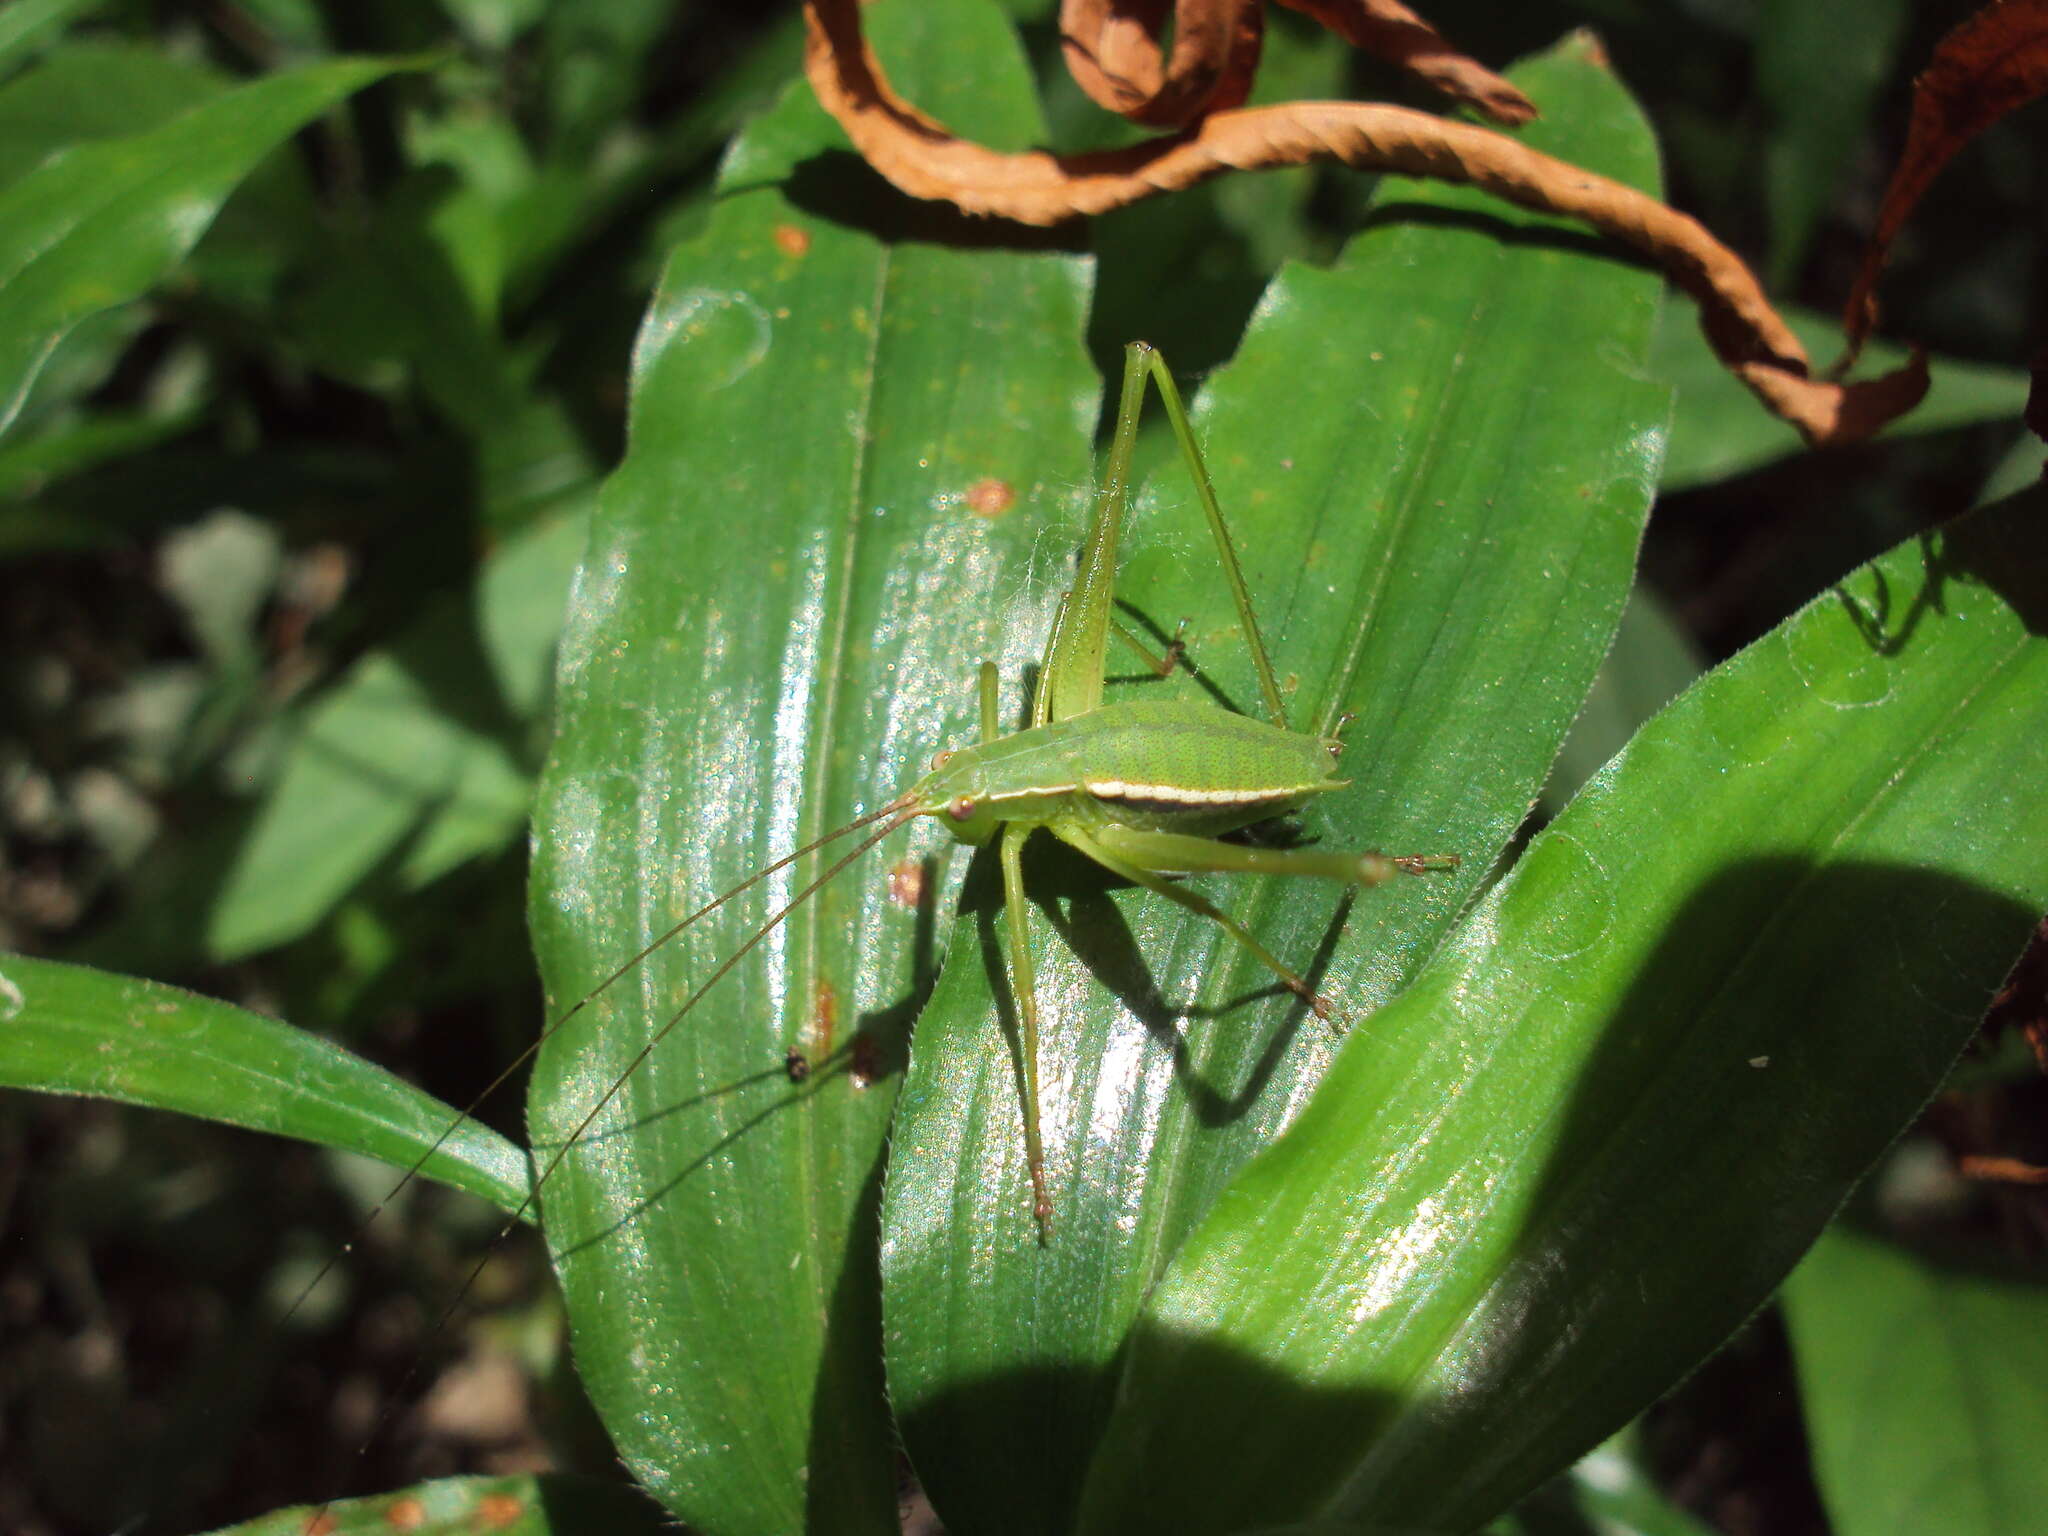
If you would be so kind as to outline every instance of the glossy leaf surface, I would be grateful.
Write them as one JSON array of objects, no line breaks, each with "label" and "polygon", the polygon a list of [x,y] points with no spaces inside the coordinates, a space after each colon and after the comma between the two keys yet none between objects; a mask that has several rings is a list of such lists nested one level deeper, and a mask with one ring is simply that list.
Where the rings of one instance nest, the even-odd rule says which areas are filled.
[{"label": "glossy leaf surface", "polygon": [[[630,451],[604,492],[563,646],[557,746],[541,792],[532,915],[548,991],[560,1010],[690,909],[795,846],[888,799],[937,749],[973,735],[975,664],[994,656],[1013,679],[1066,558],[1059,534],[1085,484],[1099,386],[1081,350],[1087,268],[1046,240],[884,198],[881,229],[855,226],[880,189],[801,88],[734,146],[706,234],[674,252],[636,350]],[[918,827],[850,873],[745,959],[637,1074],[544,1191],[545,1218],[571,1310],[578,1366],[626,1461],[671,1508],[705,1532],[895,1531],[895,1462],[880,1377],[873,1235],[882,1144],[906,1042],[957,887],[943,831]],[[530,1117],[540,1157],[561,1146],[656,1029],[751,931],[827,866],[812,857],[734,902],[613,988],[554,1043],[536,1071]],[[1038,133],[1029,80],[1013,40],[992,8],[895,4],[873,15],[892,68],[937,111],[997,141],[1026,142]]]},{"label": "glossy leaf surface", "polygon": [[[1271,288],[1236,360],[1210,379],[1197,424],[1298,729],[1352,715],[1342,767],[1352,786],[1303,812],[1300,833],[1322,846],[1462,856],[1460,871],[1356,894],[1306,880],[1205,879],[1197,883],[1338,1001],[1359,1039],[1440,942],[1527,811],[1616,631],[1652,486],[1669,396],[1642,376],[1659,289],[1652,276],[1473,193],[1388,181],[1373,221],[1332,272],[1290,269]],[[1335,1054],[1337,1039],[1216,928],[1051,850],[1027,868],[1042,1015],[1046,1145],[1056,1215],[1050,1244],[1040,1247],[1027,1197],[999,887],[978,882],[918,1036],[892,1139],[883,1257],[890,1391],[912,1460],[951,1531],[1068,1531],[1112,1403],[1116,1361],[1145,1294],[1237,1169],[1296,1114]],[[1118,583],[1127,611],[1164,633],[1186,614],[1197,678],[1130,684],[1148,697],[1209,687],[1240,709],[1258,708],[1253,673],[1183,470],[1171,459],[1152,478]],[[1649,134],[1619,84],[1575,42],[1516,76],[1545,103],[1541,146],[1643,184],[1655,178]]]},{"label": "glossy leaf surface", "polygon": [[320,1037],[270,1018],[174,987],[80,966],[14,955],[0,955],[0,1081],[12,1087],[81,1094],[185,1113],[376,1157],[399,1168],[411,1167],[454,1124],[421,1173],[487,1199],[509,1213],[527,1193],[526,1160],[522,1151],[478,1121],[458,1122],[454,1108]]},{"label": "glossy leaf surface", "polygon": [[1090,1496],[1085,1530],[1232,1530],[1268,1512],[1275,1487],[1306,1514],[1425,1530],[1467,1529],[1621,1425],[1701,1359],[1765,1299],[1956,1058],[2048,897],[2048,528],[2035,494],[1894,549],[1704,679],[1650,723],[1537,840],[1409,991],[1355,1035],[1294,1127],[1230,1187],[1146,1304]]}]

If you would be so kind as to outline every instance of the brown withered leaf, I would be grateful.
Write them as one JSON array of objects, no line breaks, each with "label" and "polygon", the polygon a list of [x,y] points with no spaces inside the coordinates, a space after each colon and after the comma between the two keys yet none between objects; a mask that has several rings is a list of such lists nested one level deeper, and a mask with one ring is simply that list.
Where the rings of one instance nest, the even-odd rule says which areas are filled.
[{"label": "brown withered leaf", "polygon": [[862,36],[857,0],[807,0],[806,72],[817,95],[871,166],[912,197],[948,201],[968,213],[1042,226],[1118,208],[1235,170],[1265,169],[1331,158],[1352,167],[1469,184],[1521,207],[1578,220],[1644,253],[1700,305],[1702,327],[1719,357],[1769,409],[1814,443],[1853,442],[1917,403],[1928,385],[1923,359],[1882,379],[1847,385],[1812,377],[1803,346],[1767,300],[1749,267],[1690,217],[1633,188],[1541,153],[1492,130],[1385,104],[1309,101],[1212,113],[1184,131],[1118,150],[1066,155],[1045,152],[1001,153],[959,137],[894,93]]},{"label": "brown withered leaf", "polygon": [[1446,96],[1468,106],[1497,123],[1512,125],[1526,122],[1538,115],[1536,105],[1512,84],[1453,48],[1434,27],[1397,0],[1280,0],[1284,4],[1310,16],[1354,46],[1411,73]]},{"label": "brown withered leaf", "polygon": [[1238,107],[1247,99],[1257,69],[1263,37],[1263,9],[1258,0],[1181,0],[1174,8],[1174,41],[1170,60],[1162,61],[1158,38],[1168,12],[1168,0],[1063,0],[1060,16],[1062,49],[1070,74],[1097,105],[1149,127],[1179,127],[1208,112]]},{"label": "brown withered leaf", "polygon": [[1959,1170],[1966,1178],[1982,1181],[2031,1186],[2048,1185],[2048,1168],[2032,1165],[2016,1158],[1994,1155],[1968,1155],[1959,1160]]},{"label": "brown withered leaf", "polygon": [[1876,288],[1891,244],[1932,181],[1963,145],[2007,114],[2048,90],[2048,0],[1993,0],[1940,41],[1926,70],[1916,79],[1907,143],[1887,188],[1861,270],[1845,307],[1843,323],[1852,359],[1877,322]]},{"label": "brown withered leaf", "polygon": [[[1205,115],[1241,106],[1248,99],[1263,42],[1263,0],[1065,0],[1059,17],[1064,55],[1073,78],[1098,105],[1148,127],[1182,127]],[[1282,0],[1357,46],[1411,73],[1427,85],[1497,121],[1514,125],[1535,116],[1535,105],[1510,83],[1452,47],[1434,28],[1397,0]],[[1175,35],[1170,58],[1163,59],[1158,41],[1170,10]]]}]

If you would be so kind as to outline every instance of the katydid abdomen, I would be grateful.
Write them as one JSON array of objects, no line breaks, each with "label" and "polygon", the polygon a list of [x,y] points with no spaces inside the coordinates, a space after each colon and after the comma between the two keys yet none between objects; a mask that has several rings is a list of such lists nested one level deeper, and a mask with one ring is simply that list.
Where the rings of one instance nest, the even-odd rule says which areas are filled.
[{"label": "katydid abdomen", "polygon": [[1299,808],[1309,797],[1345,786],[1332,772],[1339,743],[1294,732],[1196,700],[1145,700],[1114,703],[945,754],[911,792],[920,813],[941,815],[960,841],[980,845],[1005,823],[1051,826],[1072,817],[1094,826],[1115,824],[1142,830],[1214,837]]}]

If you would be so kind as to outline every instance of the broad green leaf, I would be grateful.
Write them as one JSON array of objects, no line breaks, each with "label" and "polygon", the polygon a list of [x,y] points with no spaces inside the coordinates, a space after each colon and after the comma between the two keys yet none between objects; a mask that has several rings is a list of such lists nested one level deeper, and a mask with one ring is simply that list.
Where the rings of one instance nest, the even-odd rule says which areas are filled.
[{"label": "broad green leaf", "polygon": [[[1669,395],[1641,377],[1659,290],[1653,275],[1473,193],[1388,181],[1373,221],[1332,272],[1290,269],[1273,285],[1235,361],[1212,377],[1198,412],[1208,457],[1298,729],[1354,713],[1342,766],[1352,785],[1301,815],[1302,834],[1325,847],[1462,855],[1460,871],[1355,894],[1303,880],[1206,879],[1199,884],[1339,1002],[1355,1037],[1378,1034],[1374,1013],[1425,963],[1525,815],[1616,631],[1653,482]],[[1299,1112],[1338,1040],[1212,925],[1051,854],[1028,869],[1043,1029],[1045,1137],[1056,1219],[1042,1248],[1029,1211],[998,886],[978,883],[917,1036],[891,1142],[883,1254],[890,1392],[911,1458],[950,1531],[1067,1531],[1113,1402],[1117,1360],[1146,1293],[1236,1170]],[[1173,461],[1153,476],[1117,592],[1140,621],[1168,632],[1184,614],[1196,680],[1133,683],[1150,695],[1202,687],[1256,710],[1253,673],[1183,472]],[[1541,147],[1639,183],[1654,181],[1654,149],[1633,104],[1582,42],[1526,66],[1518,79],[1545,104]]]},{"label": "broad green leaf", "polygon": [[1226,1531],[1286,1508],[1323,1518],[1455,1532],[1486,1518],[1634,1415],[1697,1363],[1770,1294],[1872,1162],[1940,1083],[2048,899],[2048,498],[2035,494],[1928,534],[1862,569],[1684,694],[1578,795],[1403,996],[1355,1033],[1299,1119],[1224,1195],[1153,1293],[1129,1351],[1082,1530]]},{"label": "broad green leaf", "polygon": [[217,1531],[213,1536],[306,1536],[316,1515],[323,1536],[475,1536],[482,1531],[498,1536],[655,1536],[674,1529],[655,1506],[628,1487],[565,1476],[453,1477],[376,1496],[289,1508]]},{"label": "broad green leaf", "polygon": [[[1805,451],[1792,427],[1765,412],[1750,393],[1713,356],[1690,309],[1674,307],[1664,315],[1652,357],[1652,375],[1673,385],[1678,396],[1661,488],[1666,494],[1745,473]],[[2017,424],[2028,397],[2028,376],[2025,370],[1937,357],[1930,362],[1931,384],[1925,401],[1889,426],[1886,435],[1897,436],[2003,420]],[[1783,312],[1818,367],[1827,367],[1843,348],[1837,318],[1789,307]],[[1858,377],[1874,376],[1905,364],[1907,349],[1894,343],[1872,343],[1855,370]]]},{"label": "broad green leaf", "polygon": [[1799,1374],[1816,1475],[1836,1536],[1897,1536],[1939,1530],[1946,1536],[2018,1536],[2037,1529],[2048,1503],[2048,1393],[2048,1286],[1943,1267],[1866,1236],[1838,1229],[1823,1238],[1787,1282],[1782,1298]]},{"label": "broad green leaf", "polygon": [[0,190],[0,433],[12,422],[40,368],[68,331],[86,317],[139,297],[195,244],[233,187],[278,143],[355,91],[405,65],[398,61],[346,58],[269,76],[197,106],[158,127],[124,137],[95,141],[54,156]]},{"label": "broad green leaf", "polygon": [[185,111],[221,95],[234,81],[206,64],[157,49],[87,36],[70,38],[0,88],[0,184],[11,183],[51,153],[83,142],[129,135],[156,128]]},{"label": "broad green leaf", "polygon": [[1873,105],[1891,71],[1909,10],[1906,0],[1763,0],[1754,28],[1757,93],[1775,123],[1766,161],[1764,191],[1772,228],[1770,278],[1773,289],[1790,288],[1821,220],[1840,203]]},{"label": "broad green leaf", "polygon": [[[889,799],[939,748],[973,738],[976,663],[994,657],[1012,682],[1037,642],[1085,485],[1098,388],[1081,346],[1088,269],[1046,236],[978,223],[889,196],[802,87],[734,145],[706,234],[674,251],[636,350],[628,455],[602,495],[562,651],[556,744],[538,806],[531,918],[552,1008],[560,1012],[686,912],[802,842]],[[629,1081],[545,1189],[542,1202],[586,1383],[626,1462],[681,1517],[708,1533],[895,1530],[896,1452],[883,1403],[873,1246],[880,1155],[908,1029],[928,983],[961,868],[942,829],[920,826],[849,874],[746,958]],[[655,1032],[763,920],[827,867],[817,856],[750,891],[624,978],[557,1038],[538,1063],[530,1105],[534,1145],[543,1158],[562,1146]],[[1007,28],[985,6],[896,4],[868,13],[891,74],[924,105],[981,138],[1019,145],[1038,133],[1027,72]],[[925,873],[921,905],[892,900],[891,863]],[[811,1064],[801,1084],[784,1072],[789,1051]]]},{"label": "broad green leaf", "polygon": [[355,1152],[407,1169],[433,1148],[420,1173],[489,1200],[508,1212],[518,1208],[527,1191],[526,1155],[504,1138],[411,1085],[307,1031],[185,990],[95,969],[15,955],[0,955],[0,1083],[45,1092],[75,1093],[185,1113]]}]

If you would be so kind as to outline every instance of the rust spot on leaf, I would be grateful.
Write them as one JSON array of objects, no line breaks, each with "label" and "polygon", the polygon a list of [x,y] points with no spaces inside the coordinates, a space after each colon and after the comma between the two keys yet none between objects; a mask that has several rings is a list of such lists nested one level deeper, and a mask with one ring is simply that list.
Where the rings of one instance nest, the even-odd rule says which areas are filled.
[{"label": "rust spot on leaf", "polygon": [[811,236],[806,230],[792,224],[782,223],[775,226],[772,235],[775,245],[784,255],[794,259],[804,257],[810,248]]},{"label": "rust spot on leaf", "polygon": [[489,1530],[504,1529],[518,1522],[526,1512],[523,1502],[511,1494],[495,1493],[484,1496],[479,1502],[476,1512],[476,1523],[479,1528]]},{"label": "rust spot on leaf", "polygon": [[406,1497],[395,1501],[384,1513],[385,1523],[395,1531],[412,1531],[420,1529],[426,1523],[427,1513],[424,1505],[418,1498]]},{"label": "rust spot on leaf", "polygon": [[993,477],[986,477],[970,486],[964,496],[966,507],[977,516],[987,519],[1000,517],[1014,506],[1016,498],[1013,486],[1007,481]]},{"label": "rust spot on leaf", "polygon": [[330,1513],[323,1509],[307,1518],[302,1528],[301,1536],[330,1536],[338,1529],[338,1523]]},{"label": "rust spot on leaf", "polygon": [[894,903],[908,909],[917,909],[924,899],[926,886],[926,864],[922,858],[906,857],[891,865],[889,871],[889,896]]}]

